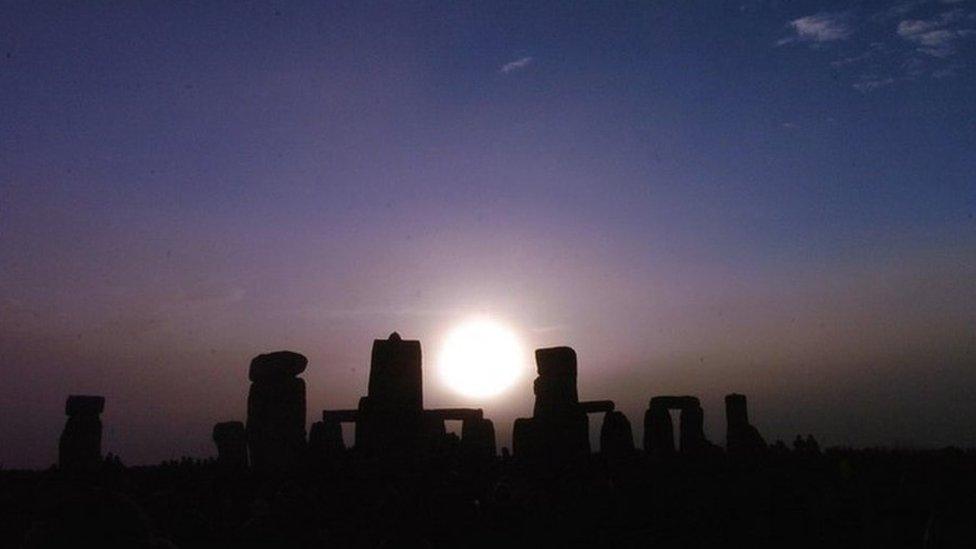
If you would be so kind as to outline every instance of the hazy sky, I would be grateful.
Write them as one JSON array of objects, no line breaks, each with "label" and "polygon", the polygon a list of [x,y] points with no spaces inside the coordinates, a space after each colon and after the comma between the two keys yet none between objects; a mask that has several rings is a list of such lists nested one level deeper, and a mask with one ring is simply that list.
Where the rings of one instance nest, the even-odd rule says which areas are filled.
[{"label": "hazy sky", "polygon": [[649,397],[662,394],[700,395],[711,440],[724,442],[724,393],[747,393],[752,419],[769,440],[811,432],[825,444],[976,444],[976,1],[899,3],[709,2],[589,3],[286,3],[102,3],[2,2],[0,25],[0,464],[11,467],[53,464],[67,393],[106,395],[104,448],[133,464],[214,452],[209,433],[214,421],[244,418],[248,361],[257,353],[288,348],[308,355],[309,421],[324,408],[351,408],[365,391],[371,340],[395,330],[424,344],[427,406],[483,406],[507,446],[513,418],[531,414],[531,380],[489,402],[466,399],[442,388],[433,369],[439,346],[449,328],[475,314],[488,314],[512,326],[528,347],[571,344],[580,356],[580,397],[615,400],[639,433]]}]

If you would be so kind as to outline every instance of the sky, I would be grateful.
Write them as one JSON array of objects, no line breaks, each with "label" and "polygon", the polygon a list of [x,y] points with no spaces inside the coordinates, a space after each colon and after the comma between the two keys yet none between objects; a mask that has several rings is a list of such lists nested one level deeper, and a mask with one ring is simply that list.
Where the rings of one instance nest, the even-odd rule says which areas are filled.
[{"label": "sky", "polygon": [[976,74],[976,2],[901,2],[408,3],[404,2],[0,3],[0,465],[44,468],[55,461],[67,394],[101,394],[107,397],[103,448],[131,464],[216,454],[209,435],[213,422],[244,418],[248,362],[258,353],[287,348],[307,355],[308,415],[314,421],[323,409],[352,408],[365,392],[371,341],[395,331],[424,345],[426,406],[478,406],[495,421],[500,446],[509,444],[513,418],[532,415],[531,379],[488,401],[462,397],[438,383],[435,358],[447,332],[467,318],[487,315],[512,328],[527,348],[571,344],[579,355],[581,399],[613,399],[631,420],[639,444],[644,408],[654,395],[693,394],[702,399],[707,437],[724,442],[724,394],[747,393],[752,421],[769,441],[812,432],[824,445],[975,446],[976,442]]}]

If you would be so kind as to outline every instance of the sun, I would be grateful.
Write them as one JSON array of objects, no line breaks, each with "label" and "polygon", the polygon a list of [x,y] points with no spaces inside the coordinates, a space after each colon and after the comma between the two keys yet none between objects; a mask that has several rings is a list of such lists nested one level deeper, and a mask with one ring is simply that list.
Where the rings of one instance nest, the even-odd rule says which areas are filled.
[{"label": "sun", "polygon": [[465,322],[456,327],[448,334],[441,351],[438,364],[440,376],[445,385],[456,392],[468,397],[485,398],[495,396],[509,388],[525,374],[527,360],[522,345],[515,333],[503,324],[487,318],[477,318]]}]

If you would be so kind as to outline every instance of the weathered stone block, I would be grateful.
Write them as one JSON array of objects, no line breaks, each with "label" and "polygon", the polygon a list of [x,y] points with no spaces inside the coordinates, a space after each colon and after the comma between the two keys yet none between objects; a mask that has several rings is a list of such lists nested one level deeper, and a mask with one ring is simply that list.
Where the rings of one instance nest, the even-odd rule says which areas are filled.
[{"label": "weathered stone block", "polygon": [[101,449],[102,425],[99,415],[104,410],[104,398],[100,396],[85,396],[73,395],[68,397],[65,407],[66,412],[69,417],[59,440],[59,466],[63,469],[69,471],[92,471],[98,469],[102,462]]},{"label": "weathered stone block", "polygon": [[248,398],[248,415],[246,429],[252,467],[259,471],[284,471],[293,470],[301,464],[306,448],[305,432],[306,410],[306,394],[304,380],[292,377],[263,381],[252,383]]},{"label": "weathered stone block", "polygon": [[341,424],[337,421],[324,420],[322,421],[313,423],[309,432],[309,451],[312,456],[317,459],[326,458],[339,454],[345,450],[345,444],[342,435]]},{"label": "weathered stone block", "polygon": [[703,430],[703,409],[700,407],[686,407],[681,409],[679,418],[681,431],[679,436],[680,444],[680,451],[684,453],[692,453],[701,451],[708,446]]},{"label": "weathered stone block", "polygon": [[395,409],[419,413],[423,406],[422,377],[422,362],[420,342],[415,340],[402,340],[395,331],[387,340],[374,340],[372,351],[368,389],[368,393],[372,407]]},{"label": "weathered stone block", "polygon": [[749,454],[766,449],[766,444],[761,435],[755,427],[749,424],[747,408],[747,401],[745,395],[733,394],[725,396],[727,426],[726,447],[729,454],[736,455]]},{"label": "weathered stone block", "polygon": [[538,375],[542,377],[556,377],[565,376],[574,378],[574,387],[577,374],[577,356],[575,350],[570,347],[562,346],[558,347],[536,349],[535,354]]},{"label": "weathered stone block", "polygon": [[656,457],[666,457],[675,454],[673,423],[667,407],[659,405],[654,405],[654,401],[645,413],[644,420],[644,451]]},{"label": "weathered stone block", "polygon": [[564,413],[574,410],[578,404],[578,395],[575,378],[565,376],[551,377],[544,377],[540,376],[534,380],[533,386],[535,398],[533,417]]},{"label": "weathered stone block", "polygon": [[99,415],[104,411],[105,398],[101,396],[75,395],[71,395],[66,399],[65,411],[66,415],[70,416],[79,415]]},{"label": "weathered stone block", "polygon": [[243,422],[238,421],[216,422],[212,431],[212,437],[214,442],[218,443],[222,441],[245,440],[245,427]]},{"label": "weathered stone block", "polygon": [[600,434],[600,451],[606,455],[619,457],[633,454],[634,450],[634,445],[632,429],[629,421],[623,413],[616,411],[610,411],[605,414]]},{"label": "weathered stone block", "polygon": [[308,362],[306,357],[298,353],[287,351],[278,351],[273,353],[262,354],[252,359],[249,370],[249,379],[253,382],[270,381],[285,378],[292,378],[302,373],[306,368]]},{"label": "weathered stone block", "polygon": [[247,442],[245,426],[241,421],[229,421],[215,424],[211,435],[218,449],[218,465],[224,469],[237,470],[242,470],[246,468],[248,463],[247,454]]}]

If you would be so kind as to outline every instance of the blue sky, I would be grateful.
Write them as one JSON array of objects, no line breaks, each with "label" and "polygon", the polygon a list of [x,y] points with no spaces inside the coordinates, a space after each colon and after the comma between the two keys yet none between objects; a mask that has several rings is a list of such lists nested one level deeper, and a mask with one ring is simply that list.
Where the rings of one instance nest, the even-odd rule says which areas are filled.
[{"label": "blue sky", "polygon": [[489,314],[516,326],[529,347],[569,343],[581,354],[581,396],[614,399],[635,423],[653,394],[701,394],[710,438],[722,440],[721,395],[734,391],[750,394],[753,419],[770,439],[813,431],[830,444],[973,444],[976,276],[976,2],[921,1],[900,3],[714,2],[562,3],[239,3],[103,5],[9,2],[0,7],[0,362],[7,379],[0,391],[0,413],[18,419],[0,426],[0,462],[43,466],[52,460],[64,395],[78,391],[107,394],[106,445],[136,463],[210,451],[209,425],[242,416],[248,359],[259,352],[288,347],[309,355],[309,413],[353,405],[364,389],[370,340],[395,330],[425,343],[430,405],[484,405],[505,443],[512,419],[532,409],[529,387],[488,403],[463,402],[438,385],[433,371],[439,343],[447,329],[472,314]]}]

